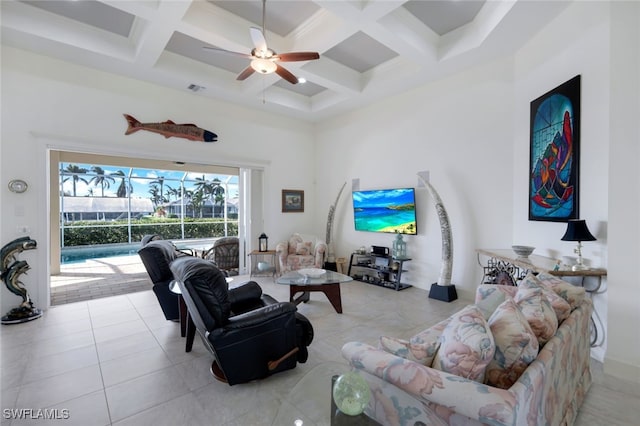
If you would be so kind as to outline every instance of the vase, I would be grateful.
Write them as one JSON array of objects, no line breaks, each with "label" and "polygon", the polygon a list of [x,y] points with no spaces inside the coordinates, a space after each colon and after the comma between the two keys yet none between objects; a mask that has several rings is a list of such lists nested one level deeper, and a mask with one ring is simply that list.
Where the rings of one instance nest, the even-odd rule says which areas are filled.
[{"label": "vase", "polygon": [[334,383],[332,395],[337,408],[343,413],[351,416],[355,416],[361,414],[367,406],[371,397],[371,393],[367,382],[361,375],[354,371],[340,375]]}]

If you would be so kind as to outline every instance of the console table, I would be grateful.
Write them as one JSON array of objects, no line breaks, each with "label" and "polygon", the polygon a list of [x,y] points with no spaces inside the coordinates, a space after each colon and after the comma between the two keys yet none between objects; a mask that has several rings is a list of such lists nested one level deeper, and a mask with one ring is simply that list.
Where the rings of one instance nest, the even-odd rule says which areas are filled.
[{"label": "console table", "polygon": [[[483,269],[483,276],[481,284],[517,285],[517,281],[523,279],[529,272],[540,273],[547,273],[561,278],[574,277],[579,278],[579,283],[589,295],[600,294],[606,292],[606,288],[602,288],[603,284],[603,278],[607,276],[607,270],[603,268],[594,268],[578,271],[563,268],[560,260],[533,254],[526,257],[519,257],[510,249],[476,249],[479,264]],[[602,321],[594,307],[591,322],[591,347],[600,346],[603,340],[605,329]],[[589,277],[593,277],[597,280],[595,286],[585,286],[585,279]],[[482,263],[481,256],[487,257],[486,264]],[[603,338],[598,338],[600,333]]]}]

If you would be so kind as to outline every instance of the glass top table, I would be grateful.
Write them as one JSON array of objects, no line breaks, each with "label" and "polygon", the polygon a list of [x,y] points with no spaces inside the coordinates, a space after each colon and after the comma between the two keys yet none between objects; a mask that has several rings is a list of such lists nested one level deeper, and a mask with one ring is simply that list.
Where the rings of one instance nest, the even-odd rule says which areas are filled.
[{"label": "glass top table", "polygon": [[[297,304],[310,301],[310,292],[323,292],[338,314],[342,312],[342,307],[340,289],[340,284],[353,281],[352,277],[333,271],[314,268],[309,268],[287,273],[279,277],[276,282],[282,285],[289,285],[290,289],[290,302]],[[301,293],[300,295],[296,297],[297,293]]]},{"label": "glass top table", "polygon": [[273,423],[274,426],[290,425],[295,426],[299,425],[304,426],[361,426],[380,425],[376,421],[363,413],[356,416],[350,416],[340,412],[337,408],[332,397],[333,383],[338,376],[349,371],[349,365],[328,361],[314,367],[302,377],[298,383],[294,385],[290,392],[284,396]]}]

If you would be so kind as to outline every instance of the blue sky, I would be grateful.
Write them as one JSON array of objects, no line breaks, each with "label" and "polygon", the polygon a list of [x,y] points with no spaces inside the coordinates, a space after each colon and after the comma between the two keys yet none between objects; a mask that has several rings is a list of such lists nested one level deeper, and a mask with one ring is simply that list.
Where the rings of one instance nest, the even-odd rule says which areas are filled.
[{"label": "blue sky", "polygon": [[[180,181],[185,177],[185,189],[193,189],[196,178],[200,179],[204,176],[207,181],[211,181],[217,178],[222,182],[228,182],[228,194],[229,198],[233,198],[238,197],[238,176],[211,174],[197,172],[161,170],[123,167],[103,165],[95,165],[102,168],[108,176],[119,170],[123,171],[127,176],[131,170],[131,182],[133,187],[132,198],[146,198],[150,197],[148,184],[159,177],[164,177],[164,183],[165,193],[168,186],[176,189],[180,188]],[[76,185],[76,196],[88,196],[92,188],[93,192],[93,196],[101,196],[102,191],[100,186],[95,187],[92,183],[88,185],[79,179]],[[74,164],[81,168],[89,170],[88,174],[80,176],[88,182],[90,182],[94,174],[90,171],[93,164],[67,163],[60,163],[60,167],[63,171],[67,169],[68,164]],[[114,175],[115,183],[109,182],[109,188],[105,187],[104,192],[105,197],[115,197],[117,189],[120,183],[120,177]],[[62,183],[62,189],[67,194],[73,194],[72,184],[72,180],[68,179],[67,181]]]}]

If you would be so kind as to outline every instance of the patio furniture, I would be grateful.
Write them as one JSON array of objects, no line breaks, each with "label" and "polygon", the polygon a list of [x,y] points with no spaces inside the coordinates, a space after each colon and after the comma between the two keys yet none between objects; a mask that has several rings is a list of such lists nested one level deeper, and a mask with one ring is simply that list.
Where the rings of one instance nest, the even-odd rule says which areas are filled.
[{"label": "patio furniture", "polygon": [[204,253],[202,257],[215,262],[219,269],[227,273],[227,275],[238,275],[240,263],[239,260],[239,237],[229,236],[231,237],[223,237],[216,240],[211,248]]}]

